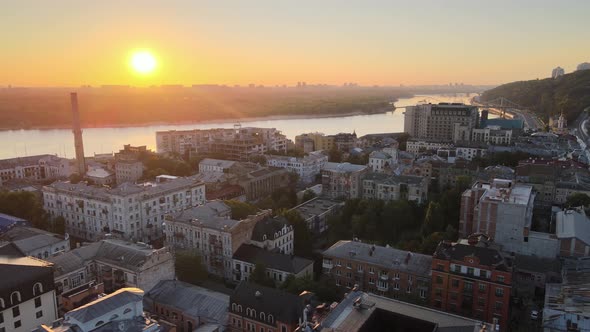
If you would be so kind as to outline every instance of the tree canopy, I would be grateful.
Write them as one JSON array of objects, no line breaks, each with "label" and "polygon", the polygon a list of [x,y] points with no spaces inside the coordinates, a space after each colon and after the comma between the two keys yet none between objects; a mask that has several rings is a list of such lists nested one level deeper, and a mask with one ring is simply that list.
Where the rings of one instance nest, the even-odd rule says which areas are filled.
[{"label": "tree canopy", "polygon": [[588,207],[590,204],[590,198],[587,194],[581,193],[574,193],[567,197],[565,205],[567,207]]}]

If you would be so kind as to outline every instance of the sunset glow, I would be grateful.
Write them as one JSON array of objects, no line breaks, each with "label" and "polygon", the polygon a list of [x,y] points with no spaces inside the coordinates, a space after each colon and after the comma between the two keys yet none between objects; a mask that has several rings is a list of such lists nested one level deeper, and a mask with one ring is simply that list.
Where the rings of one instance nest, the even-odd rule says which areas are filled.
[{"label": "sunset glow", "polygon": [[134,70],[138,73],[144,75],[152,73],[155,69],[157,64],[155,57],[151,53],[147,51],[139,51],[132,54],[131,60],[131,65]]}]

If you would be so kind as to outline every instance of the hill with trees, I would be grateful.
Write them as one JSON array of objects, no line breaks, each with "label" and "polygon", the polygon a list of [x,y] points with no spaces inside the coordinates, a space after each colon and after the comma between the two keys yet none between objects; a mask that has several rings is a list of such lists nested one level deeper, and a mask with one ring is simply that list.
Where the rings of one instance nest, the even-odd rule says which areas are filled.
[{"label": "hill with trees", "polygon": [[516,82],[505,84],[484,92],[481,97],[482,101],[487,101],[495,99],[499,97],[504,97],[518,104],[531,109],[536,115],[545,120],[552,116],[559,114],[563,112],[569,122],[573,120],[586,108],[590,106],[590,70],[583,70],[574,72],[555,79],[550,78]]}]

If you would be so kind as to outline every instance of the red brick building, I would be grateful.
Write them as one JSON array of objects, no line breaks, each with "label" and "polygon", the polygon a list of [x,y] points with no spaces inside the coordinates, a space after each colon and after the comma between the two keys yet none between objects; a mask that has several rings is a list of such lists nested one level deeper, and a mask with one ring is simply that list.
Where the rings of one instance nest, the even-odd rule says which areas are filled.
[{"label": "red brick building", "polygon": [[500,251],[483,236],[474,236],[466,240],[461,240],[457,243],[441,242],[433,255],[432,266],[431,304],[434,308],[500,325],[500,331],[506,331],[509,321],[509,310],[512,279],[512,263],[504,257]]},{"label": "red brick building", "polygon": [[228,331],[233,332],[247,331],[248,332],[292,332],[296,330],[303,321],[303,313],[305,306],[305,299],[301,296],[294,295],[274,288],[270,288],[247,282],[241,282],[236,288],[230,297],[230,305],[228,319]]}]

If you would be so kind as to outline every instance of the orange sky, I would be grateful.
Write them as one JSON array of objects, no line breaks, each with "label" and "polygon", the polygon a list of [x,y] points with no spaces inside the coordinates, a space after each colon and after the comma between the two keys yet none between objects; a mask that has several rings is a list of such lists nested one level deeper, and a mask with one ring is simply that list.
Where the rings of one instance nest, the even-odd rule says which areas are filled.
[{"label": "orange sky", "polygon": [[[590,44],[587,37],[590,21],[585,15],[590,11],[590,1],[514,1],[477,2],[462,0],[436,1],[374,1],[347,3],[332,0],[295,2],[257,1],[103,1],[90,3],[66,0],[52,2],[24,0],[3,4],[3,18],[0,22],[0,85],[51,86],[66,86],[113,84],[149,85],[156,84],[294,84],[298,82],[338,84],[353,82],[365,85],[438,84],[457,82],[476,84],[496,84],[510,81],[547,77],[553,67],[560,65],[570,73],[579,62],[590,61]],[[134,49],[150,49],[158,59],[158,69],[151,75],[138,75],[129,69],[128,56]]]}]

